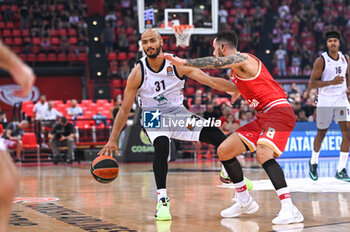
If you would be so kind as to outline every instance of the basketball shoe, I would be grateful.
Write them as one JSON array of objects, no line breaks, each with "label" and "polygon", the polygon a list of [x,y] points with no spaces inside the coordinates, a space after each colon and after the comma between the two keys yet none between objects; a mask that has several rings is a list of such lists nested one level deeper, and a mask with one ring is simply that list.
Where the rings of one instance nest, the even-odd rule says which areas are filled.
[{"label": "basketball shoe", "polygon": [[277,216],[272,221],[273,224],[275,224],[279,225],[284,224],[299,223],[304,221],[304,218],[300,211],[293,205],[292,207],[286,207],[282,208]]},{"label": "basketball shoe", "polygon": [[165,198],[161,198],[157,205],[155,216],[157,221],[162,221],[171,220],[172,218],[170,212],[170,205],[169,198],[167,197]]},{"label": "basketball shoe", "polygon": [[231,183],[231,180],[227,173],[224,172],[227,172],[223,169],[225,168],[221,168],[220,177],[219,177],[221,182],[227,184]]},{"label": "basketball shoe", "polygon": [[246,203],[242,203],[237,197],[234,199],[235,203],[230,207],[222,211],[221,212],[221,216],[225,218],[237,217],[243,214],[252,214],[258,211],[259,207],[259,206],[255,200],[250,196],[249,199],[250,200]]},{"label": "basketball shoe", "polygon": [[309,161],[309,175],[311,179],[315,181],[318,180],[318,176],[317,169],[318,165],[317,163],[313,164],[311,164],[311,158]]},{"label": "basketball shoe", "polygon": [[349,177],[345,168],[343,168],[339,173],[337,170],[335,177],[335,178],[346,182],[350,182],[350,177]]}]

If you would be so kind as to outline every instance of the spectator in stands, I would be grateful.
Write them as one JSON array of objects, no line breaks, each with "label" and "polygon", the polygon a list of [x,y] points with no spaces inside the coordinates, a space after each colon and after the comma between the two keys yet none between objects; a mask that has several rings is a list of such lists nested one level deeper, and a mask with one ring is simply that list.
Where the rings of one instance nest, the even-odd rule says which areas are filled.
[{"label": "spectator in stands", "polygon": [[35,118],[35,120],[43,120],[45,117],[45,112],[47,111],[48,107],[48,103],[46,101],[46,96],[45,94],[41,94],[39,101],[34,105],[33,112],[33,118]]},{"label": "spectator in stands", "polygon": [[248,111],[240,111],[239,114],[239,123],[240,127],[241,127],[249,123],[254,120],[252,112]]},{"label": "spectator in stands", "polygon": [[289,67],[288,72],[289,76],[293,77],[297,77],[301,75],[302,73],[301,67],[298,65],[296,61],[293,61],[292,64],[293,65]]},{"label": "spectator in stands", "polygon": [[111,23],[106,23],[105,26],[104,31],[102,37],[104,42],[106,53],[109,54],[111,52],[113,52],[114,48],[113,44],[115,39],[114,37],[114,33],[113,29],[111,25]]},{"label": "spectator in stands", "polygon": [[116,78],[118,75],[118,65],[116,61],[117,60],[111,60],[109,67],[109,74],[112,78]]},{"label": "spectator in stands", "polygon": [[305,101],[307,102],[302,106],[302,108],[305,112],[307,118],[308,116],[309,120],[310,121],[314,121],[313,118],[313,116],[315,112],[316,107],[314,102],[309,98]]},{"label": "spectator in stands", "polygon": [[42,39],[40,43],[41,50],[46,53],[48,53],[50,51],[51,47],[51,45],[50,38],[46,37],[42,38]]},{"label": "spectator in stands", "polygon": [[25,129],[27,129],[29,125],[28,121],[24,120],[20,122],[12,122],[8,124],[5,130],[4,135],[5,143],[8,149],[14,149],[16,152],[16,158],[15,162],[21,162],[21,153],[23,148],[22,145],[22,140],[23,134]]},{"label": "spectator in stands", "polygon": [[0,124],[5,124],[5,122],[7,126],[7,122],[6,113],[2,111],[0,113]]},{"label": "spectator in stands", "polygon": [[120,51],[124,52],[128,52],[129,44],[129,40],[127,36],[124,31],[124,29],[122,29],[118,37],[118,47]]},{"label": "spectator in stands", "polygon": [[303,109],[301,107],[301,103],[297,101],[296,100],[292,106],[295,113],[295,115],[299,115],[299,112]]},{"label": "spectator in stands", "polygon": [[115,97],[114,96],[113,105],[110,110],[111,119],[112,117],[113,119],[114,120],[119,110],[122,103],[122,101],[121,96],[123,95],[119,95]]},{"label": "spectator in stands", "polygon": [[96,113],[96,114],[92,116],[92,118],[95,122],[96,126],[98,126],[102,124],[105,124],[103,125],[107,126],[109,125],[107,119],[108,118],[104,115],[103,115],[99,112]]},{"label": "spectator in stands", "polygon": [[110,23],[114,29],[116,27],[116,23],[115,23],[117,19],[116,14],[117,13],[113,10],[110,10],[106,16],[105,17],[105,21],[106,23]]},{"label": "spectator in stands", "polygon": [[226,133],[230,133],[239,128],[240,126],[237,122],[232,114],[233,113],[231,113],[226,116],[226,121],[221,125],[221,129]]},{"label": "spectator in stands", "polygon": [[10,10],[10,5],[5,5],[5,8],[2,13],[2,16],[5,22],[13,22],[13,13],[11,9]]},{"label": "spectator in stands", "polygon": [[75,11],[73,11],[70,13],[69,20],[69,28],[73,28],[77,29],[80,19],[79,21],[79,17]]},{"label": "spectator in stands", "polygon": [[31,52],[32,45],[31,41],[29,37],[25,37],[23,40],[22,47],[22,52],[23,52],[27,55],[29,55]]},{"label": "spectator in stands", "polygon": [[303,71],[303,75],[306,76],[310,76],[311,74],[311,72],[312,70],[310,65],[306,65]]},{"label": "spectator in stands", "polygon": [[291,85],[291,90],[287,93],[290,94],[294,94],[294,95],[300,92],[299,91],[299,90],[296,84],[296,83],[293,82]]},{"label": "spectator in stands", "polygon": [[190,106],[190,107],[189,111],[194,113],[200,116],[203,116],[204,111],[205,113],[206,107],[206,106],[202,104],[201,105],[202,101],[201,97],[196,97],[195,100],[194,104]]},{"label": "spectator in stands", "polygon": [[212,118],[217,119],[219,119],[219,117],[218,113],[214,111],[214,107],[212,103],[207,103],[206,107],[206,111],[203,113],[203,117],[206,119]]},{"label": "spectator in stands", "polygon": [[74,125],[75,124],[77,116],[82,115],[83,115],[83,111],[81,107],[77,106],[77,100],[73,99],[72,101],[71,99],[71,107],[67,108],[67,114],[72,117],[72,120],[74,121]]},{"label": "spectator in stands", "polygon": [[286,59],[287,53],[283,47],[282,43],[280,46],[279,44],[279,48],[275,53],[275,59],[277,63],[278,72],[278,76],[281,77],[286,77],[287,75],[286,63]]},{"label": "spectator in stands", "polygon": [[20,28],[21,30],[26,29],[28,29],[30,25],[29,8],[28,0],[23,0],[22,3],[19,8],[20,18]]},{"label": "spectator in stands", "polygon": [[222,4],[220,4],[220,9],[218,13],[218,14],[220,18],[220,24],[224,24],[224,26],[227,22],[227,19],[228,15],[229,15],[227,10],[226,10],[224,5]]},{"label": "spectator in stands", "polygon": [[48,106],[45,112],[44,120],[55,120],[55,122],[58,118],[63,116],[61,112],[57,111],[53,106],[54,105],[53,101],[48,101]]},{"label": "spectator in stands", "polygon": [[63,53],[67,53],[65,54],[69,53],[70,49],[70,46],[67,36],[63,36],[61,37],[60,48],[60,52]]},{"label": "spectator in stands", "polygon": [[121,66],[120,69],[120,77],[124,80],[126,80],[128,77],[130,73],[130,68],[128,64],[127,65],[127,61],[123,61]]},{"label": "spectator in stands", "polygon": [[296,119],[296,121],[301,122],[307,122],[308,120],[308,119],[304,110],[302,109],[301,109],[296,116],[297,116]]},{"label": "spectator in stands", "polygon": [[66,159],[67,164],[71,164],[72,163],[74,148],[74,144],[75,130],[73,124],[69,123],[67,119],[64,117],[60,117],[57,122],[53,127],[52,131],[50,132],[48,136],[53,155],[53,163],[56,164],[58,163],[60,152],[59,148],[62,147],[68,147],[68,151]]}]

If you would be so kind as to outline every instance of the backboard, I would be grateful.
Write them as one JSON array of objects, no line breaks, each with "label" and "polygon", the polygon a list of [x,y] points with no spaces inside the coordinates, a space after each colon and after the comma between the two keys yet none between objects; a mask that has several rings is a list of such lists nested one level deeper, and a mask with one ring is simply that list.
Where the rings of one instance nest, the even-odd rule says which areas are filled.
[{"label": "backboard", "polygon": [[186,24],[195,26],[191,33],[200,35],[207,34],[216,34],[218,31],[218,0],[211,0],[203,1],[203,3],[197,4],[193,1],[177,1],[143,0],[138,0],[138,8],[139,30],[141,34],[145,29],[152,28],[157,29],[162,34],[175,34],[172,25]]}]

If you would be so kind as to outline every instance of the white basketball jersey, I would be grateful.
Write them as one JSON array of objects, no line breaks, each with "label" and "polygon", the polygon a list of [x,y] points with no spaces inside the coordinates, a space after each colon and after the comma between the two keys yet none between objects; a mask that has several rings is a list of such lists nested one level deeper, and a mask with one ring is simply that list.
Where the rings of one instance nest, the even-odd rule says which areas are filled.
[{"label": "white basketball jersey", "polygon": [[345,75],[348,67],[348,64],[345,56],[340,52],[338,52],[338,59],[336,60],[329,56],[327,52],[325,52],[320,55],[323,57],[324,61],[324,69],[321,78],[322,81],[330,81],[334,79],[337,75],[344,77],[344,82],[341,84],[336,85],[332,85],[320,88],[318,90],[319,95],[326,96],[338,96],[346,93],[347,86],[346,81]]},{"label": "white basketball jersey", "polygon": [[153,70],[149,65],[146,56],[138,60],[141,66],[142,74],[142,82],[139,88],[138,93],[138,98],[139,106],[143,109],[166,108],[180,107],[183,103],[183,90],[185,82],[184,78],[179,77],[177,72],[175,66],[171,65],[169,61],[165,59],[159,71],[157,72]]}]

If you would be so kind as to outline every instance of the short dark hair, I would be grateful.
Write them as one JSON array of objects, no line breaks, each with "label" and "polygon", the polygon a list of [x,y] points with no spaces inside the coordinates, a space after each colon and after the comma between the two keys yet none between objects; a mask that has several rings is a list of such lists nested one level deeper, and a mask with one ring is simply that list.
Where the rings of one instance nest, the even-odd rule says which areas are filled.
[{"label": "short dark hair", "polygon": [[67,118],[65,117],[59,117],[59,119],[62,123],[66,124],[64,123],[67,123]]},{"label": "short dark hair", "polygon": [[222,31],[224,32],[220,32],[217,34],[216,41],[222,41],[227,42],[234,47],[237,48],[238,44],[238,37],[234,31]]},{"label": "short dark hair", "polygon": [[340,33],[336,31],[329,31],[325,33],[326,40],[327,40],[331,38],[335,38],[339,40],[340,40]]}]

